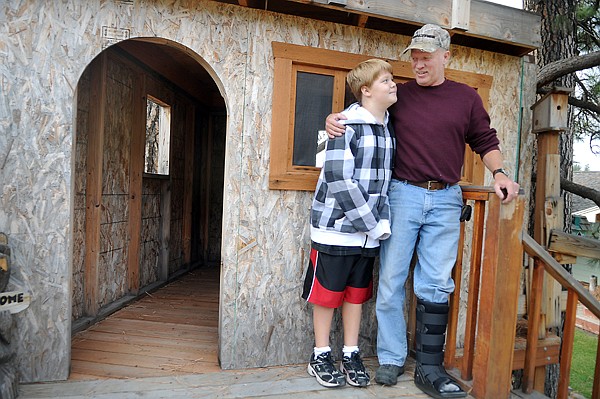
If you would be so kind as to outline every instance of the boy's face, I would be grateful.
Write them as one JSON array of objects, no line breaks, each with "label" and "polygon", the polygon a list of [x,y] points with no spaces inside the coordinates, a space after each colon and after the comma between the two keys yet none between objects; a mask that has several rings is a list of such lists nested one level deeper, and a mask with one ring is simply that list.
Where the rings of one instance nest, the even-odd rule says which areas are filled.
[{"label": "boy's face", "polygon": [[420,86],[436,86],[442,84],[445,78],[444,72],[445,66],[449,58],[449,51],[439,49],[431,53],[413,49],[411,51],[411,63],[413,71],[415,75],[416,81]]},{"label": "boy's face", "polygon": [[367,88],[368,91],[372,100],[377,103],[380,104],[386,108],[393,104],[397,101],[397,89],[396,84],[393,80],[392,74],[384,71],[385,72],[380,73],[371,86]]}]

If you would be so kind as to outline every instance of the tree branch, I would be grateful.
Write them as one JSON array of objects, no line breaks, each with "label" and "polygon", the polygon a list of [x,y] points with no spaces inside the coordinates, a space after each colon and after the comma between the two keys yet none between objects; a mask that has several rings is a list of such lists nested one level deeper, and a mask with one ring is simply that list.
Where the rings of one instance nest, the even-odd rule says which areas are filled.
[{"label": "tree branch", "polygon": [[593,201],[596,205],[600,207],[600,191],[578,184],[566,179],[561,177],[560,181],[562,189],[571,193],[575,194],[579,196]]},{"label": "tree branch", "polygon": [[600,65],[600,51],[596,51],[582,56],[577,56],[549,63],[540,69],[537,78],[537,87],[538,89],[567,74],[586,69]]},{"label": "tree branch", "polygon": [[594,112],[600,114],[600,106],[597,104],[591,102],[578,99],[573,97],[569,97],[567,102],[571,105]]}]

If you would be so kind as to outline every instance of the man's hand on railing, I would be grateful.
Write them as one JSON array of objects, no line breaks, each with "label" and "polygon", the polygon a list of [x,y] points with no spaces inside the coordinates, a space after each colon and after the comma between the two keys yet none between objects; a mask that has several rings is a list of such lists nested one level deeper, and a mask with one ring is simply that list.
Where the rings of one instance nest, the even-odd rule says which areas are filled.
[{"label": "man's hand on railing", "polygon": [[509,203],[518,196],[520,187],[519,184],[511,180],[509,177],[502,173],[497,173],[495,176],[494,190],[498,197],[502,199],[502,203]]}]

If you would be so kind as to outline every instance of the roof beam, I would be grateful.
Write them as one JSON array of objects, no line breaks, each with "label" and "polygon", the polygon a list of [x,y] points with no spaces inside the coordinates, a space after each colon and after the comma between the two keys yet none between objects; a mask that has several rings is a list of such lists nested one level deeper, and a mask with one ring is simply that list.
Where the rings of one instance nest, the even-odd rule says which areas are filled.
[{"label": "roof beam", "polygon": [[[465,36],[519,46],[531,51],[541,46],[540,23],[541,19],[539,15],[531,12],[496,4],[481,0],[472,0],[468,1],[460,0],[463,5],[461,13],[468,16],[468,22],[462,23],[469,29],[459,34]],[[347,0],[345,7],[330,4],[328,0],[286,0],[290,2],[308,4],[315,6],[338,10],[342,9],[348,12],[370,16],[414,25],[417,27],[427,23],[433,23],[450,30],[453,28],[453,0],[423,0],[412,2],[399,2],[395,0]],[[464,9],[464,5],[470,3],[469,10]]]}]

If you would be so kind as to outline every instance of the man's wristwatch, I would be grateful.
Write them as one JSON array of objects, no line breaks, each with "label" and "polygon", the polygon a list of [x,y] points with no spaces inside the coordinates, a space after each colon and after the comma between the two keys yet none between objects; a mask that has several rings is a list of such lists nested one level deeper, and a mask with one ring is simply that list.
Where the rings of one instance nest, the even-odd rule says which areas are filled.
[{"label": "man's wristwatch", "polygon": [[508,173],[505,169],[501,168],[497,168],[499,169],[495,169],[492,173],[494,179],[497,173],[501,173],[508,177]]}]

